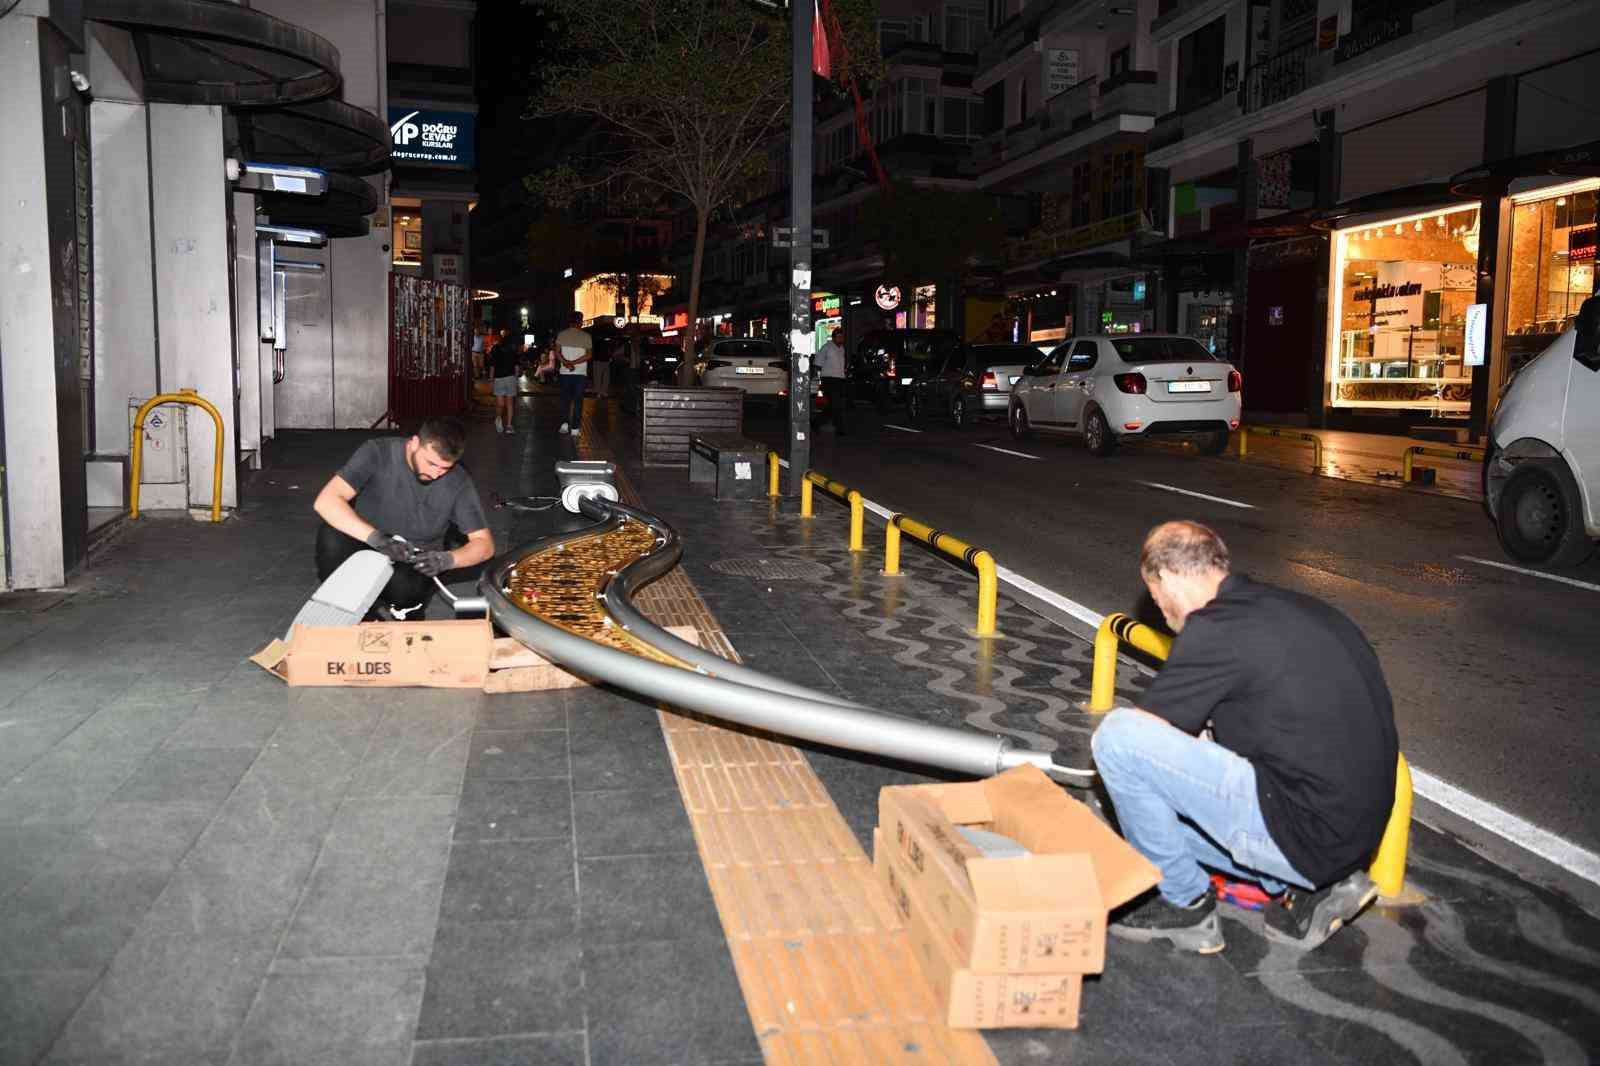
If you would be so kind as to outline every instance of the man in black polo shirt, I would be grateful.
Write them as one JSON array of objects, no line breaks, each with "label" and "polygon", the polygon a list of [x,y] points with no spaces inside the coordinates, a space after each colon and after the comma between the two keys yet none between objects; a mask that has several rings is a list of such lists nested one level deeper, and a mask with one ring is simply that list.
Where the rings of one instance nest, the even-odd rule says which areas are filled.
[{"label": "man in black polo shirt", "polygon": [[[387,617],[403,619],[422,612],[434,591],[433,577],[449,570],[476,565],[493,557],[495,546],[475,484],[467,472],[456,465],[465,448],[464,428],[457,418],[428,418],[411,438],[388,437],[366,441],[320,490],[313,507],[321,518],[315,552],[319,580],[324,580],[355,552],[368,548],[387,554],[396,566],[378,601],[388,608]],[[466,543],[450,551],[444,540],[451,523],[466,536]]]},{"label": "man in black polo shirt", "polygon": [[1306,949],[1315,948],[1375,898],[1378,890],[1363,869],[1381,839],[1392,806],[1398,749],[1390,695],[1374,651],[1348,617],[1319,600],[1231,574],[1228,550],[1215,532],[1195,522],[1170,522],[1151,531],[1141,553],[1141,575],[1177,638],[1168,660],[1144,694],[1141,709],[1120,708],[1109,713],[1092,738],[1095,760],[1125,838],[1163,872],[1157,892],[1112,924],[1111,933],[1137,942],[1164,939],[1183,949],[1212,954],[1225,947],[1207,867],[1260,884],[1274,899],[1263,913],[1268,938]]}]

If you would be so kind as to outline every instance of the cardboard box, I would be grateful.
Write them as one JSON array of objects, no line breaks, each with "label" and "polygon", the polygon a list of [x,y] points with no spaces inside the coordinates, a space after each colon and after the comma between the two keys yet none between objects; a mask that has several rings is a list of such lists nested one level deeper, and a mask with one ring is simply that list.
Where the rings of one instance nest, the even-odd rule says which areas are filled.
[{"label": "cardboard box", "polygon": [[896,856],[886,847],[880,830],[874,830],[874,870],[904,923],[915,955],[939,1002],[945,1005],[945,1023],[953,1028],[1077,1028],[1083,978],[1079,973],[1021,973],[985,972],[962,967],[927,900],[918,892]]},{"label": "cardboard box", "polygon": [[[880,790],[880,827],[884,843],[918,897],[927,902],[930,923],[960,967],[977,971],[1013,973],[1099,973],[1103,969],[1106,913],[1157,884],[1160,872],[1091,812],[1033,766],[1024,766],[985,780],[965,783],[891,787]],[[1019,842],[1030,854],[1012,858],[987,858],[955,829],[957,825],[978,826]]]},{"label": "cardboard box", "polygon": [[493,628],[487,619],[417,622],[377,622],[343,626],[296,626],[287,644],[276,639],[250,661],[285,679],[292,686],[337,686],[482,688],[489,670]]}]

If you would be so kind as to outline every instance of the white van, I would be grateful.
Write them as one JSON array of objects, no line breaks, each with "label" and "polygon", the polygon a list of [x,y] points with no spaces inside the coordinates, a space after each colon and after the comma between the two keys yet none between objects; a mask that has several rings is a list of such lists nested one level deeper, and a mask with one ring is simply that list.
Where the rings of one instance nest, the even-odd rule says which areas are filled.
[{"label": "white van", "polygon": [[1593,552],[1600,535],[1600,295],[1584,301],[1573,326],[1513,377],[1501,399],[1490,430],[1484,465],[1484,498],[1505,553],[1515,561],[1536,567],[1563,568],[1582,564]]}]

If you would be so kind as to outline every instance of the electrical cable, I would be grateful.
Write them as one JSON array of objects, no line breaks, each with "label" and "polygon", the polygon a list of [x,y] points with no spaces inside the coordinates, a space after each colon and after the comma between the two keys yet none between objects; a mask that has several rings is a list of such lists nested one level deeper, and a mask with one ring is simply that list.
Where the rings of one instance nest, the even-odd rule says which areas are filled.
[{"label": "electrical cable", "polygon": [[13,1],[2,10],[0,10],[0,19],[4,19],[8,15],[21,4],[21,0],[11,0]]}]

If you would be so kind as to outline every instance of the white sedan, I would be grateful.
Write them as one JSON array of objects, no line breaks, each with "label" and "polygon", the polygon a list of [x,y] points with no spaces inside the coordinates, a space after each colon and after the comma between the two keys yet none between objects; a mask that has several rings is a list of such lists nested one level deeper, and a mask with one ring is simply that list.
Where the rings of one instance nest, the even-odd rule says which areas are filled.
[{"label": "white sedan", "polygon": [[1079,433],[1094,456],[1108,456],[1122,440],[1163,435],[1195,438],[1204,453],[1219,454],[1226,448],[1229,433],[1240,425],[1242,377],[1237,369],[1218,359],[1194,338],[1174,335],[1133,334],[1068,339],[1027,370],[1012,388],[1008,416],[1011,433],[1025,440],[1034,430]]},{"label": "white sedan", "polygon": [[766,399],[777,401],[787,394],[789,382],[788,355],[773,342],[752,338],[716,339],[706,351],[697,365],[701,384],[706,386],[739,388],[745,392],[747,399]]}]

